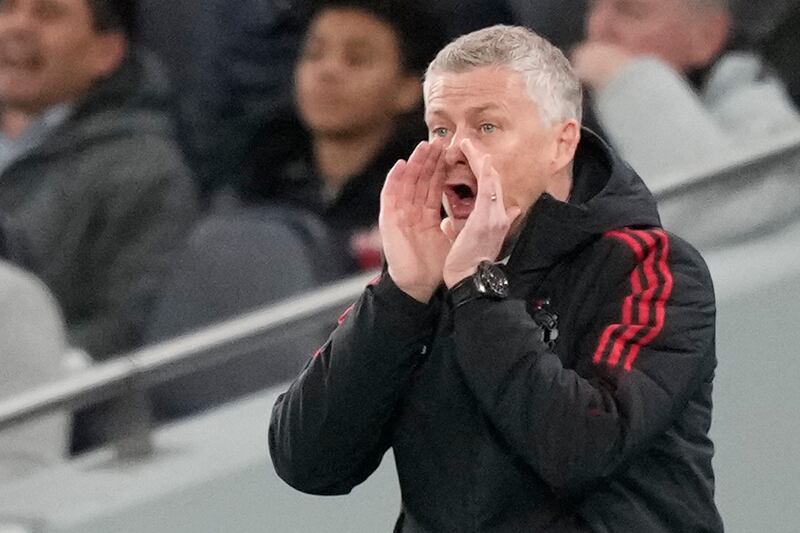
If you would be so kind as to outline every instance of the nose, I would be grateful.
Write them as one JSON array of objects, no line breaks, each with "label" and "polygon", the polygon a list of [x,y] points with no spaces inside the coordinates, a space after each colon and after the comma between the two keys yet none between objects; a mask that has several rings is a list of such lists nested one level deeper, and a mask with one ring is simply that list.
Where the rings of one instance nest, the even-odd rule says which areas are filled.
[{"label": "nose", "polygon": [[461,143],[466,137],[457,132],[450,137],[449,142],[445,148],[445,163],[450,167],[462,164],[466,165],[468,162],[466,156],[461,148]]},{"label": "nose", "polygon": [[328,51],[319,59],[318,70],[318,74],[322,80],[330,81],[343,76],[345,62],[340,53],[335,51]]},{"label": "nose", "polygon": [[587,16],[586,26],[587,30],[587,37],[593,41],[600,41],[613,42],[614,28],[614,15],[613,17],[611,2],[607,0],[595,0],[590,6]]}]

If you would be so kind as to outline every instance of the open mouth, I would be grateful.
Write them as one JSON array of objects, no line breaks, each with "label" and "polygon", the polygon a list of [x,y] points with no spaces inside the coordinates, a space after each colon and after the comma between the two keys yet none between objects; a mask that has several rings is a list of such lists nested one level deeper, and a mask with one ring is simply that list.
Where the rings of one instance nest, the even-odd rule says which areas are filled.
[{"label": "open mouth", "polygon": [[18,70],[34,70],[42,66],[43,62],[41,56],[37,54],[34,48],[23,44],[18,41],[5,41],[0,44],[0,66],[7,68]]},{"label": "open mouth", "polygon": [[466,219],[474,209],[476,192],[470,185],[463,183],[458,183],[446,186],[444,192],[447,203],[448,203],[451,216],[457,219]]}]

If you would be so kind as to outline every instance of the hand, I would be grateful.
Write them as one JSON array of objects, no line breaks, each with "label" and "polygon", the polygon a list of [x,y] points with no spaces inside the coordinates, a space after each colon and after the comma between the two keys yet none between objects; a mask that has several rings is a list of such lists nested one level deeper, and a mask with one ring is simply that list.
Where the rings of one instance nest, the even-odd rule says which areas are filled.
[{"label": "hand", "polygon": [[450,242],[441,229],[441,207],[445,170],[444,151],[440,142],[421,142],[407,161],[399,160],[388,174],[381,196],[381,208],[379,220],[379,227],[389,274],[399,288],[420,302],[428,302],[442,281],[443,264],[450,248]]},{"label": "hand", "polygon": [[474,209],[470,214],[462,230],[455,236],[453,223],[447,219],[442,224],[443,229],[454,241],[444,264],[443,279],[448,288],[476,272],[478,264],[483,260],[496,261],[513,222],[521,213],[519,206],[505,207],[500,177],[492,165],[490,155],[479,153],[470,140],[466,139],[460,145],[473,172],[477,178],[478,189]]},{"label": "hand", "polygon": [[602,89],[630,63],[635,59],[634,55],[626,49],[618,45],[596,41],[586,41],[578,46],[573,52],[571,58],[574,69],[581,82],[593,89]]}]

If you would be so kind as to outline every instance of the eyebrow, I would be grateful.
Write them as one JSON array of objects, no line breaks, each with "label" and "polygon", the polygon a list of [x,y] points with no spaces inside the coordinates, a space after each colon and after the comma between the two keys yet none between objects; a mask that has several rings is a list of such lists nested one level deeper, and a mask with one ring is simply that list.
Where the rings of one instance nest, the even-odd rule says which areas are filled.
[{"label": "eyebrow", "polygon": [[[487,112],[503,112],[503,107],[497,104],[491,103],[471,107],[467,109],[467,115],[478,115]],[[447,117],[449,115],[445,109],[441,108],[435,108],[429,111],[426,111],[425,116],[440,116]]]}]

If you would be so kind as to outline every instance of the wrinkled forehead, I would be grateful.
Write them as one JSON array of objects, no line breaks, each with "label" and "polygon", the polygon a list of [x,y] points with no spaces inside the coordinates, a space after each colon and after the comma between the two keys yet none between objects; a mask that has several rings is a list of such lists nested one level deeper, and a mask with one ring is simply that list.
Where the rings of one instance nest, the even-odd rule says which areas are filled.
[{"label": "wrinkled forehead", "polygon": [[457,71],[429,71],[423,83],[424,97],[426,111],[466,104],[486,106],[492,104],[496,105],[527,95],[525,84],[522,75],[503,65],[488,65]]}]

